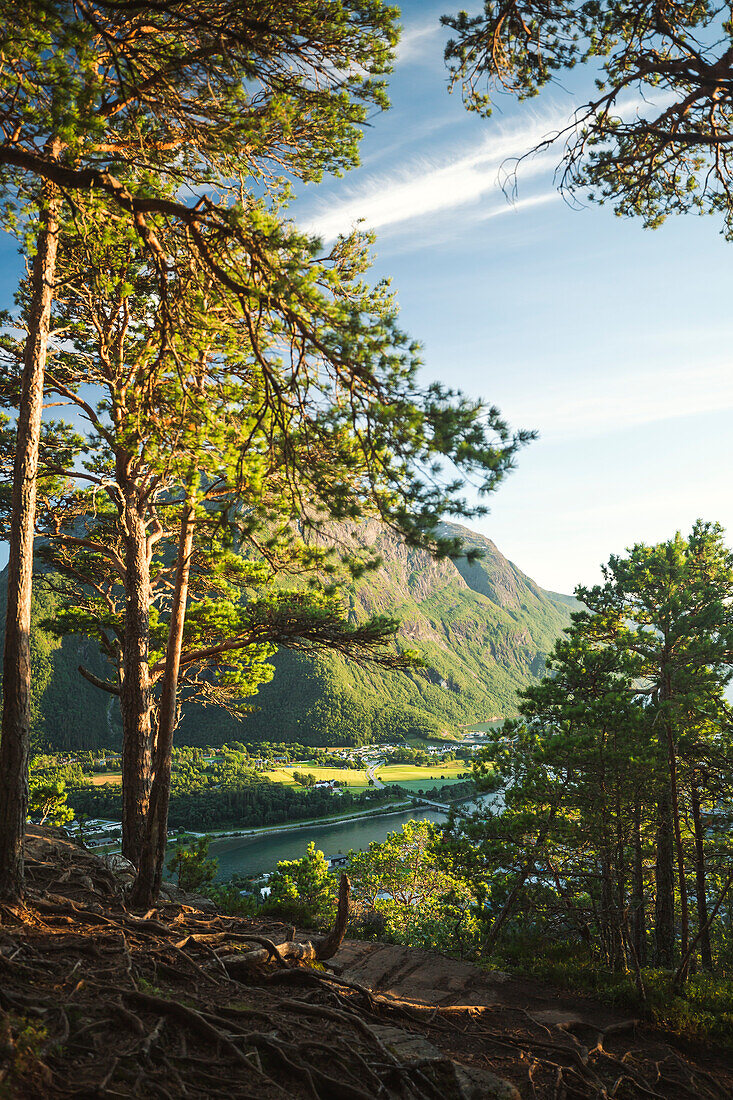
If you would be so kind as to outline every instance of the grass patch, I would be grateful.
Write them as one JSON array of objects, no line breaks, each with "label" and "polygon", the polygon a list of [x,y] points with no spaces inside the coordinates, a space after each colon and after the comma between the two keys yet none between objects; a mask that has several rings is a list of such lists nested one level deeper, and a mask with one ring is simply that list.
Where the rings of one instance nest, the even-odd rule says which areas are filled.
[{"label": "grass patch", "polygon": [[107,784],[116,785],[120,785],[122,782],[122,773],[106,773],[104,774],[95,774],[89,777],[92,783],[95,787]]},{"label": "grass patch", "polygon": [[471,768],[463,761],[453,761],[433,765],[423,766],[408,764],[395,764],[382,766],[374,774],[384,783],[398,783],[402,785],[415,781],[420,786],[433,786],[442,778],[448,780],[456,780],[458,776],[471,772]]},{"label": "grass patch", "polygon": [[275,782],[291,786],[297,786],[293,777],[293,770],[314,775],[317,780],[336,780],[353,789],[367,789],[368,781],[365,771],[353,769],[341,769],[329,767],[322,767],[300,763],[292,766],[281,767],[262,773],[268,778]]},{"label": "grass patch", "polygon": [[550,948],[547,944],[521,942],[508,945],[490,960],[490,969],[509,969],[513,973],[544,981],[573,992],[589,993],[615,1006],[631,1009],[661,1028],[688,1041],[708,1043],[733,1053],[733,980],[701,973],[689,979],[681,994],[674,991],[672,974],[648,968],[641,971],[646,994],[646,1004],[641,999],[634,975],[605,969],[586,953],[562,943]]},{"label": "grass patch", "polygon": [[426,781],[425,779],[401,781],[400,786],[414,794],[421,790],[450,787],[462,781],[455,778],[442,780],[437,779]]}]

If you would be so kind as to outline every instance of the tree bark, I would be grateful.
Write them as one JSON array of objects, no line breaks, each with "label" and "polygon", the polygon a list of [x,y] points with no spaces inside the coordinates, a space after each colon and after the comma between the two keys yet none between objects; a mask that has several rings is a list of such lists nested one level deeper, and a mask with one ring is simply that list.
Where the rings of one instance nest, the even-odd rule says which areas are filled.
[{"label": "tree bark", "polygon": [[670,783],[670,795],[680,900],[681,932],[681,953],[684,958],[687,953],[689,941],[689,906],[684,861],[684,853],[682,844],[677,776],[676,754],[672,724],[667,719],[665,723],[667,732],[668,760]]},{"label": "tree bark", "polygon": [[695,871],[698,933],[702,965],[705,970],[712,971],[713,967],[712,955],[709,932],[706,881],[706,867],[704,843],[704,829],[702,824],[700,795],[698,787],[693,783],[691,795],[692,812],[695,840]]},{"label": "tree bark", "polygon": [[619,942],[619,966],[625,966],[631,954],[628,938],[629,927],[628,922],[627,886],[626,869],[628,865],[627,861],[626,840],[622,819],[622,805],[620,785],[617,780],[615,787],[615,808],[616,830],[614,858],[615,862],[615,876],[616,895],[615,899],[617,931]]},{"label": "tree bark", "polygon": [[[660,762],[666,757],[667,765],[667,776],[662,782],[658,805],[658,819],[656,865],[655,938],[655,965],[664,968],[671,968],[674,964],[675,935],[674,892],[674,873],[676,828],[679,824],[676,804],[672,796],[676,794],[674,770],[674,747],[673,736],[668,708],[672,695],[665,638],[665,648],[661,660],[662,672],[659,696],[660,711],[656,717],[662,722],[663,736],[659,738]],[[684,887],[684,879],[680,885]]]},{"label": "tree bark", "polygon": [[30,631],[37,474],[45,371],[54,290],[61,198],[55,185],[47,183],[44,188],[44,203],[32,272],[31,293],[20,403],[18,413],[12,495],[12,510],[9,541],[8,598],[3,664],[2,734],[0,740],[0,898],[7,902],[20,901],[24,890],[23,841],[28,802],[28,763],[30,740],[30,696],[31,684]]},{"label": "tree bark", "polygon": [[614,888],[612,859],[610,855],[611,849],[610,837],[605,837],[601,856],[601,928],[603,947],[609,969],[615,970],[620,968],[623,964],[622,953],[622,936],[620,924],[620,915],[617,904]]},{"label": "tree bark", "polygon": [[655,902],[655,964],[662,968],[671,969],[674,961],[675,932],[674,921],[674,851],[671,798],[668,784],[664,782],[660,794],[658,804],[658,824],[656,838],[656,855],[655,878],[656,893]]},{"label": "tree bark", "polygon": [[632,921],[633,943],[637,961],[640,967],[646,966],[646,930],[643,855],[641,833],[641,800],[637,794],[634,806],[633,831],[633,867],[632,890]]},{"label": "tree bark", "polygon": [[[124,501],[122,523],[125,552],[125,582],[126,596],[122,672],[120,682],[120,702],[123,731],[122,765],[122,853],[137,866],[142,848],[150,793],[153,744],[152,713],[153,700],[149,661],[150,558],[147,541],[147,530],[138,505],[137,494],[123,471],[118,470],[118,483],[123,489]],[[120,456],[118,466],[125,462]]]},{"label": "tree bark", "polygon": [[166,848],[173,736],[176,726],[178,685],[188,591],[194,525],[193,508],[188,500],[184,503],[180,527],[176,574],[160,703],[153,779],[138,872],[132,891],[131,900],[133,905],[148,908],[153,905],[161,886]]}]

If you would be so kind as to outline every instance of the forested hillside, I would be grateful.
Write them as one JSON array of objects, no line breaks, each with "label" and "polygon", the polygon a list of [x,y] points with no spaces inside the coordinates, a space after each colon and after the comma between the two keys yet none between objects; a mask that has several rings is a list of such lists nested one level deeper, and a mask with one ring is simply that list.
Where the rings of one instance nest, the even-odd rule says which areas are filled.
[{"label": "forested hillside", "polygon": [[[484,556],[472,565],[465,559],[437,562],[424,552],[406,547],[399,539],[373,521],[359,527],[358,536],[365,545],[377,545],[383,564],[355,586],[349,595],[353,619],[376,613],[392,614],[402,620],[401,641],[421,653],[427,667],[409,672],[370,671],[339,658],[310,657],[281,650],[275,659],[276,675],[252,700],[255,711],[240,722],[215,709],[188,708],[179,733],[179,743],[214,744],[233,739],[295,740],[313,744],[361,742],[401,734],[433,733],[457,723],[475,722],[515,713],[516,691],[542,675],[545,656],[568,621],[572,599],[543,591],[499,552],[490,540],[456,525],[446,526],[445,533],[461,535],[467,548],[479,548]],[[78,674],[80,660],[98,674],[104,664],[87,639],[52,637],[41,624],[52,615],[58,596],[39,583],[35,594],[34,661],[34,731],[38,744],[50,748],[89,748],[118,744],[121,734],[117,700],[94,688]]]}]

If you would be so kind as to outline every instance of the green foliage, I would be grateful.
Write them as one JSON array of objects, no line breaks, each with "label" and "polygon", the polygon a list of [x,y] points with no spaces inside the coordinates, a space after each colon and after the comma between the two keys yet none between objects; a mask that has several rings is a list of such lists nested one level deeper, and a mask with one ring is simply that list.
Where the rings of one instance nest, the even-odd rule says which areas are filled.
[{"label": "green foliage", "polygon": [[[40,174],[48,160],[57,159],[66,170],[64,185],[89,190],[94,183],[126,208],[113,183],[121,173],[129,187],[130,161],[135,167],[134,198],[148,199],[148,211],[162,190],[175,190],[181,182],[221,190],[231,198],[239,193],[234,179],[273,184],[273,170],[314,181],[325,171],[339,173],[356,163],[360,131],[371,110],[387,106],[384,79],[389,70],[397,37],[396,11],[375,0],[329,3],[327,15],[315,0],[273,8],[262,0],[247,5],[199,3],[194,11],[181,2],[132,11],[102,0],[72,10],[60,0],[40,0],[32,5],[3,3],[0,24],[0,96],[9,136],[0,159],[10,183],[16,183],[21,172]],[[234,227],[246,211],[247,202],[219,220]]]},{"label": "green foliage", "polygon": [[721,527],[697,521],[691,533],[651,547],[639,543],[604,567],[604,584],[575,592],[584,605],[548,659],[548,676],[521,694],[521,718],[493,731],[473,770],[478,784],[487,791],[499,776],[505,786],[501,796],[474,817],[449,824],[444,844],[473,891],[484,928],[484,949],[490,952],[512,940],[550,936],[572,949],[581,943],[601,968],[636,972],[652,960],[661,968],[679,967],[677,982],[683,984],[687,965],[730,967],[730,823],[733,818],[733,787],[730,773],[731,725],[723,694],[730,681],[733,650],[733,555],[724,545]]},{"label": "green foliage", "polygon": [[304,787],[309,788],[315,787],[316,781],[316,777],[311,773],[304,773],[293,770],[293,778],[295,782]]},{"label": "green foliage", "polygon": [[47,823],[51,825],[60,826],[73,820],[74,812],[67,802],[68,794],[65,781],[60,779],[54,780],[40,780],[31,775],[29,786],[29,794],[28,811],[31,818],[39,818],[38,823],[42,825]]},{"label": "green foliage", "polygon": [[390,833],[383,843],[372,842],[366,851],[349,852],[348,874],[352,882],[352,901],[356,926],[372,927],[381,924],[383,937],[413,946],[445,948],[459,928],[464,937],[474,933],[477,926],[474,915],[469,912],[470,892],[450,871],[436,848],[437,829],[427,820],[413,820],[406,823],[399,832]]},{"label": "green foliage", "polygon": [[483,13],[474,17],[464,12],[442,19],[455,33],[445,52],[454,82],[461,82],[468,108],[489,115],[496,93],[509,91],[521,99],[533,97],[569,70],[580,70],[575,86],[585,74],[587,83],[580,106],[556,136],[566,142],[560,176],[563,187],[613,204],[618,214],[641,216],[647,226],[658,226],[670,212],[723,213],[725,236],[733,238],[733,189],[731,185],[730,133],[733,122],[733,101],[720,90],[729,85],[733,71],[731,46],[733,31],[729,5],[683,0],[661,10],[655,0],[609,0],[603,3],[558,3],[553,0],[485,0]]},{"label": "green foliage", "polygon": [[178,843],[172,855],[168,860],[166,866],[171,874],[177,874],[177,884],[183,890],[191,892],[199,892],[211,884],[215,877],[219,861],[208,856],[211,837],[203,836],[197,839],[193,839],[186,843]]},{"label": "green foliage", "polygon": [[292,920],[323,926],[331,923],[335,912],[336,892],[336,880],[329,872],[328,863],[322,851],[316,850],[314,842],[310,842],[305,855],[300,860],[282,861],[277,864],[268,884],[271,890],[267,907]]},{"label": "green foliage", "polygon": [[729,976],[715,976],[701,972],[690,978],[683,991],[675,988],[669,972],[643,968],[641,975],[645,997],[641,998],[635,975],[602,967],[593,955],[581,946],[571,944],[564,940],[554,943],[545,934],[506,936],[488,959],[481,960],[490,969],[503,969],[577,993],[589,994],[620,1009],[625,1009],[688,1041],[712,1044],[733,1052],[733,982]]},{"label": "green foliage", "polygon": [[[462,881],[453,874],[435,846],[436,830],[428,821],[407,822],[400,831],[391,833],[383,843],[372,843],[366,852],[349,852],[347,871],[352,887],[350,918],[350,933],[364,937],[389,940],[417,947],[431,947],[462,956],[475,952],[479,925],[470,903],[470,892]],[[336,907],[339,875],[329,873],[327,861],[311,841],[303,859],[279,862],[269,882],[272,891],[264,909],[292,919],[325,927],[333,921]]]}]

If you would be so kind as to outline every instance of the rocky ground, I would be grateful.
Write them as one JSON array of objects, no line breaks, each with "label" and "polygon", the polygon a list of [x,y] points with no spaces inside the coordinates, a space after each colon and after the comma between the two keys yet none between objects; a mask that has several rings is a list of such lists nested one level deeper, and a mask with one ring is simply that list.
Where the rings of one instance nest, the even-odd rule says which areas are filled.
[{"label": "rocky ground", "polygon": [[168,897],[151,913],[134,913],[125,904],[125,878],[98,858],[44,830],[35,830],[28,840],[29,893],[25,912],[3,911],[0,926],[0,1097],[258,1098],[337,1100],[500,1100],[616,1098],[620,1100],[733,1100],[733,1065],[713,1050],[690,1049],[594,1001],[566,996],[548,987],[495,974],[438,955],[387,945],[345,941],[331,958],[338,937],[322,940],[283,925],[265,925],[221,914],[192,898]]}]

